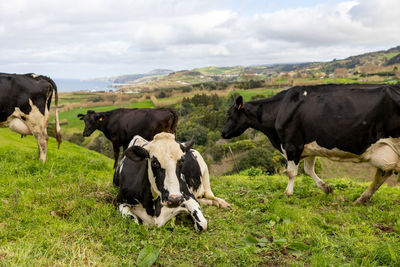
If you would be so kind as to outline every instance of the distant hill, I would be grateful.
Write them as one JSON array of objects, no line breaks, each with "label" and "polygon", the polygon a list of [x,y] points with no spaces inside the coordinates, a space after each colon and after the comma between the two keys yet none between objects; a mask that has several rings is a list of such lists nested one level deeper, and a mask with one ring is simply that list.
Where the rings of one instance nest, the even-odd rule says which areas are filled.
[{"label": "distant hill", "polygon": [[[314,83],[318,80],[324,78],[347,78],[351,76],[355,80],[360,77],[384,76],[389,77],[398,76],[397,72],[400,67],[400,46],[398,46],[387,50],[371,52],[342,59],[334,59],[328,62],[310,62],[287,64],[280,64],[249,66],[245,67],[241,66],[223,67],[210,66],[188,70],[175,71],[167,70],[157,70],[144,74],[126,75],[114,77],[113,83],[124,84],[117,87],[123,91],[150,91],[155,89],[183,87],[195,84],[214,82],[241,82],[251,80],[264,80],[274,78],[290,79],[300,82],[294,84],[301,84],[306,79],[314,79]],[[364,79],[362,82],[383,82],[382,79],[373,79],[368,80]]]},{"label": "distant hill", "polygon": [[158,77],[167,75],[172,72],[173,72],[173,70],[165,69],[156,69],[147,73],[139,74],[129,74],[116,76],[88,79],[88,81],[97,81],[106,82],[114,84],[124,84],[133,83],[138,80],[141,79],[145,82],[147,80],[142,78],[145,78]]}]

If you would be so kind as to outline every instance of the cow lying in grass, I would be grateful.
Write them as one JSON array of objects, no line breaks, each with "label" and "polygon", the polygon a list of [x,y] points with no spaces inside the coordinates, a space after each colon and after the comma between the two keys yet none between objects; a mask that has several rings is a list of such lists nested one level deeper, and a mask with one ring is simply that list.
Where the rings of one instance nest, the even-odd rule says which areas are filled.
[{"label": "cow lying in grass", "polygon": [[207,222],[201,211],[199,203],[226,208],[231,206],[225,200],[215,197],[210,187],[209,173],[207,166],[202,157],[196,150],[191,149],[193,143],[183,144],[176,142],[174,135],[169,133],[160,133],[155,136],[153,141],[149,142],[139,136],[135,136],[124,153],[124,157],[114,172],[113,184],[119,187],[117,199],[119,209],[123,216],[129,216],[138,223],[150,225],[162,226],[175,216],[181,213],[189,214],[192,218],[196,229],[202,231],[207,230]]},{"label": "cow lying in grass", "polygon": [[375,177],[368,189],[355,202],[360,203],[369,201],[371,197],[392,173],[400,171],[400,86],[387,85],[349,84],[351,85],[334,85],[300,86],[283,91],[271,98],[243,103],[243,99],[240,95],[228,112],[228,118],[221,136],[228,139],[241,135],[248,128],[254,128],[266,134],[274,147],[284,155],[288,162],[287,166],[289,181],[285,192],[288,196],[293,194],[294,181],[297,173],[300,160],[304,159],[304,170],[326,194],[333,191],[331,187],[317,176],[314,170],[315,156],[326,157],[336,161],[368,162],[377,169]]}]

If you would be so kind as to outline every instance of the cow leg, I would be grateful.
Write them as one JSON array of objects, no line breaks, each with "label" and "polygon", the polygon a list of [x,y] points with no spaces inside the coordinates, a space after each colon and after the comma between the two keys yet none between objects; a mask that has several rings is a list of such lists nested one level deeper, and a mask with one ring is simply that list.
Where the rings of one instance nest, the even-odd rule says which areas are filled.
[{"label": "cow leg", "polygon": [[304,159],[304,169],[305,173],[311,177],[315,182],[318,187],[327,194],[332,193],[333,191],[332,187],[325,182],[320,179],[315,172],[315,161],[316,157],[315,156],[311,156]]},{"label": "cow leg", "polygon": [[215,196],[211,190],[209,172],[207,166],[205,165],[201,180],[202,180],[202,185],[204,189],[204,198],[199,198],[197,199],[200,203],[205,205],[216,206],[222,208],[228,208],[232,209],[232,206],[227,202],[223,199],[216,197]]},{"label": "cow leg", "polygon": [[31,99],[28,100],[32,109],[28,115],[24,114],[25,123],[29,130],[36,139],[37,141],[39,153],[38,152],[38,157],[44,164],[46,160],[47,146],[48,143],[47,126],[49,118],[49,113],[46,104],[44,114],[41,113],[37,106],[34,105]]},{"label": "cow leg", "polygon": [[288,177],[289,179],[287,187],[285,191],[285,194],[289,196],[293,195],[295,178],[297,176],[298,170],[298,164],[296,165],[294,161],[288,161],[287,167]]},{"label": "cow leg", "polygon": [[116,143],[111,143],[113,144],[114,158],[115,162],[114,160],[114,169],[118,166],[118,162],[120,150],[120,145]]},{"label": "cow leg", "polygon": [[195,223],[194,225],[196,230],[202,231],[206,231],[207,229],[207,221],[201,211],[199,203],[194,199],[193,198],[189,198],[189,200],[183,202],[182,206],[186,208]]},{"label": "cow leg", "polygon": [[379,168],[378,167],[373,181],[369,186],[367,190],[353,203],[357,204],[361,204],[369,201],[372,196],[386,180],[386,179],[392,175],[393,171],[383,171],[383,170]]},{"label": "cow leg", "polygon": [[135,221],[135,223],[139,224],[139,218],[135,215],[133,214],[131,210],[130,205],[124,204],[119,204],[119,210],[122,216],[124,217],[128,217]]},{"label": "cow leg", "polygon": [[170,208],[166,206],[163,206],[161,209],[160,215],[156,218],[155,219],[155,225],[156,223],[157,227],[160,227],[166,224],[171,219],[179,214],[184,213],[188,213],[187,209],[186,208],[181,206],[174,208]]},{"label": "cow leg", "polygon": [[39,153],[38,151],[38,158],[43,162],[41,163],[45,163],[46,159],[47,149],[48,139],[47,132],[45,129],[45,132],[41,133],[33,133],[37,141]]}]

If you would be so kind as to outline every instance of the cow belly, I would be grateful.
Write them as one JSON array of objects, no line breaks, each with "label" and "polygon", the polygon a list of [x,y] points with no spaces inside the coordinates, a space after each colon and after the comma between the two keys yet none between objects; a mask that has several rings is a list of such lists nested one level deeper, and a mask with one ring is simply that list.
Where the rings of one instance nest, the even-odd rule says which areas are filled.
[{"label": "cow belly", "polygon": [[9,122],[9,127],[11,130],[20,134],[26,135],[30,135],[32,134],[30,130],[25,123],[21,120],[17,118],[15,118]]},{"label": "cow belly", "polygon": [[363,158],[359,155],[358,155],[335,148],[333,149],[329,149],[319,146],[316,141],[313,142],[305,145],[301,157],[304,158],[311,156],[314,156],[325,157],[335,161],[344,161],[353,162],[357,163],[363,161]]},{"label": "cow belly", "polygon": [[309,144],[305,145],[304,150],[302,154],[302,158],[310,156],[316,156],[325,157],[335,161],[346,161],[358,163],[359,162],[368,162],[372,165],[383,170],[393,170],[400,171],[400,138],[387,138],[379,140],[375,143],[370,146],[363,154],[359,155],[340,150],[336,148],[332,149],[327,149],[322,147],[318,145],[315,141]]}]

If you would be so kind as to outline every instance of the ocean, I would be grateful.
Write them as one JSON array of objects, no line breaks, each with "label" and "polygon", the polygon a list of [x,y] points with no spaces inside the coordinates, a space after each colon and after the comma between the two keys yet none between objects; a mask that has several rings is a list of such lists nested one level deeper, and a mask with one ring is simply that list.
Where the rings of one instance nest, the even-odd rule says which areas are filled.
[{"label": "ocean", "polygon": [[63,92],[84,91],[90,91],[94,90],[99,91],[107,91],[112,90],[114,89],[110,87],[111,83],[107,82],[95,81],[85,81],[78,79],[59,79],[55,78],[53,79],[57,86],[59,92]]}]

